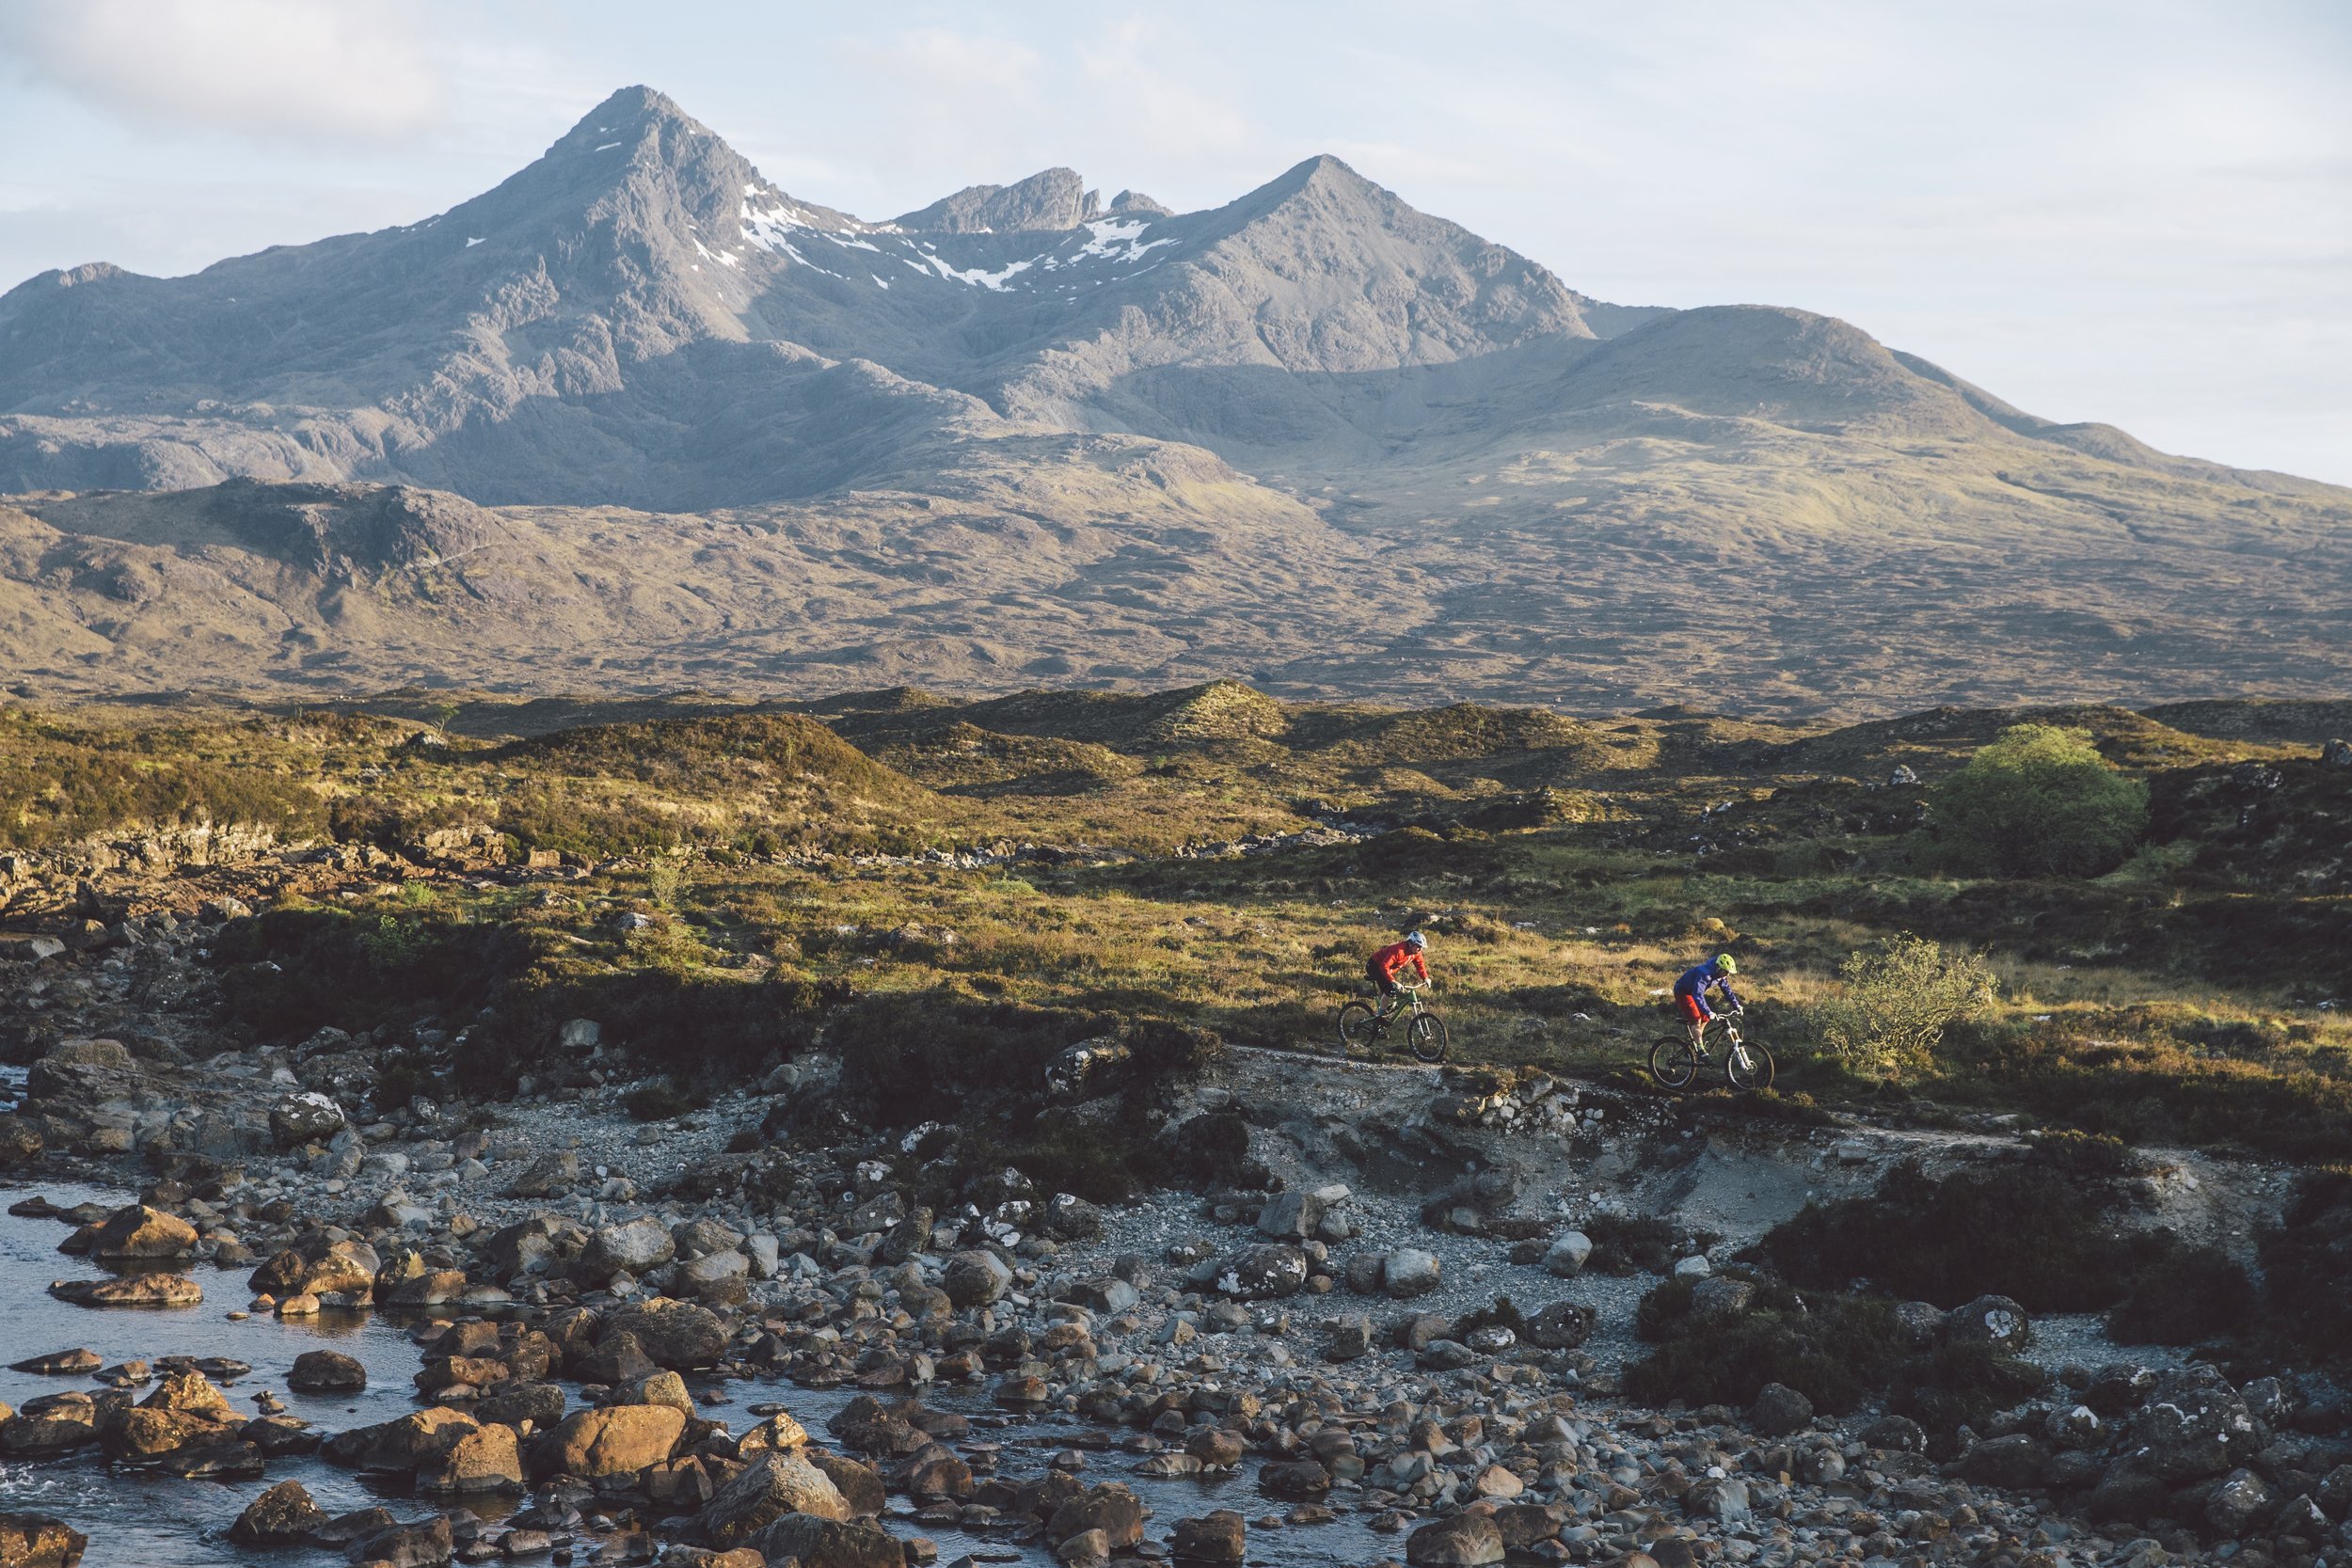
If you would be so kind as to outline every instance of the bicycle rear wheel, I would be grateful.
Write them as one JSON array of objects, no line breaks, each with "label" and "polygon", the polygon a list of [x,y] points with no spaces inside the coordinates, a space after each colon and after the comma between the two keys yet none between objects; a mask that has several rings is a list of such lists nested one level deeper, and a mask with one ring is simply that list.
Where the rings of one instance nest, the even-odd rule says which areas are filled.
[{"label": "bicycle rear wheel", "polygon": [[1422,1012],[1414,1017],[1407,1029],[1407,1042],[1414,1056],[1423,1063],[1436,1064],[1444,1058],[1450,1047],[1450,1038],[1445,1025],[1440,1018],[1433,1012]]},{"label": "bicycle rear wheel", "polygon": [[1651,1048],[1648,1059],[1649,1069],[1655,1080],[1667,1088],[1678,1090],[1689,1086],[1695,1077],[1699,1061],[1687,1037],[1674,1036],[1659,1038]]},{"label": "bicycle rear wheel", "polygon": [[1362,1000],[1352,1000],[1343,1005],[1337,1011],[1337,1030],[1343,1052],[1368,1052],[1382,1031],[1381,1023],[1374,1005]]},{"label": "bicycle rear wheel", "polygon": [[1726,1078],[1734,1089],[1743,1091],[1770,1089],[1774,1082],[1775,1069],[1773,1058],[1768,1049],[1758,1042],[1744,1039],[1730,1047],[1725,1063]]}]

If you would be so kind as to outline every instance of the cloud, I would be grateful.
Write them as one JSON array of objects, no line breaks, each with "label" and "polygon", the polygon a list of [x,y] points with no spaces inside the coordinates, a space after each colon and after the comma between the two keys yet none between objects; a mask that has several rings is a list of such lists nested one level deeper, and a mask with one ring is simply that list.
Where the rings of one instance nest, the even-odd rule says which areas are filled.
[{"label": "cloud", "polygon": [[357,141],[395,142],[427,127],[443,112],[443,81],[423,41],[429,32],[418,8],[396,0],[363,5],[345,0],[29,0],[0,9],[0,57],[10,57],[33,82],[52,86],[125,119],[178,130],[222,130],[267,138],[323,137]]}]

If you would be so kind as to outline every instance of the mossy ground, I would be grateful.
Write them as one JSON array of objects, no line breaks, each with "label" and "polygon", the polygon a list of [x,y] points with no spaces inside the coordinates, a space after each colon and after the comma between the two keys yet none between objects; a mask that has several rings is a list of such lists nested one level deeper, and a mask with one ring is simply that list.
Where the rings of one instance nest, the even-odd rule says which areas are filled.
[{"label": "mossy ground", "polygon": [[[475,1069],[485,1082],[527,1069],[564,1015],[594,1013],[651,1069],[691,1081],[752,1073],[825,1028],[911,1118],[966,1078],[1009,1083],[1084,1034],[1141,1019],[1200,1026],[1248,1045],[1320,1050],[1366,952],[1407,926],[1428,929],[1457,1059],[1631,1077],[1664,1021],[1655,1002],[1679,967],[1724,946],[1741,954],[1757,1034],[1780,1053],[1784,1091],[1925,1116],[1999,1108],[2137,1141],[2238,1145],[2304,1159],[2352,1159],[2352,1031],[2329,993],[2352,912],[2339,872],[2352,853],[2352,777],[2308,760],[2316,747],[2225,714],[2194,733],[2116,708],[1933,713],[1820,733],[1666,710],[1599,723],[1528,709],[1280,705],[1224,683],[1148,696],[1052,691],[964,705],[899,690],[783,709],[693,698],[611,705],[389,698],[358,710],[8,709],[0,732],[0,840],[22,846],[166,820],[232,819],[396,847],[439,827],[486,827],[514,853],[555,850],[597,868],[581,881],[518,885],[391,878],[315,911],[287,911],[222,947],[225,964],[273,957],[278,975],[231,970],[226,989],[237,1022],[261,1036],[490,1008],[505,1045]],[[2120,871],[2096,880],[1972,881],[1947,874],[1932,833],[1934,784],[2018,718],[2088,727],[2110,758],[2152,780],[2154,840]],[[1936,1075],[1892,1100],[1809,1057],[1810,1012],[1855,947],[1903,929],[1985,950],[2004,985],[1995,1014],[1947,1038]],[[1388,831],[1364,842],[1258,856],[1168,857],[1180,847],[1299,829],[1336,812]],[[871,862],[875,854],[1032,841],[1069,852],[987,869]],[[2280,853],[2312,876],[2278,877]]]}]

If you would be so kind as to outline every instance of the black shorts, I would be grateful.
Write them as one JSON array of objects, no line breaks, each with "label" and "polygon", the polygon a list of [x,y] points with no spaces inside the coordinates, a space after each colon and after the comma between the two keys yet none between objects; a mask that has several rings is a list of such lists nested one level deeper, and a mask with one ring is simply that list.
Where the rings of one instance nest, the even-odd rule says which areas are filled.
[{"label": "black shorts", "polygon": [[1367,962],[1367,976],[1382,995],[1396,995],[1401,993],[1401,988],[1395,980],[1384,972],[1376,962]]}]

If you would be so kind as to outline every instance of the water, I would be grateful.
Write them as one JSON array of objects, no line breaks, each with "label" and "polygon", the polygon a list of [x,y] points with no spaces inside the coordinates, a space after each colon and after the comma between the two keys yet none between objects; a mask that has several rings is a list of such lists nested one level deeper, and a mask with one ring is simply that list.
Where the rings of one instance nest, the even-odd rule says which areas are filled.
[{"label": "water", "polygon": [[[87,1346],[108,1364],[173,1354],[233,1357],[255,1370],[226,1388],[238,1409],[251,1411],[253,1395],[269,1388],[296,1415],[325,1432],[390,1420],[415,1408],[412,1381],[421,1358],[403,1323],[385,1314],[332,1314],[287,1323],[264,1316],[230,1323],[225,1314],[246,1304],[243,1271],[196,1270],[208,1300],[193,1307],[95,1310],[61,1303],[46,1292],[53,1279],[95,1277],[97,1268],[55,1250],[69,1231],[59,1221],[0,1214],[0,1401],[13,1406],[43,1394],[99,1387],[83,1376],[50,1377],[7,1370],[6,1363],[51,1352]],[[93,1448],[45,1465],[0,1460],[0,1510],[53,1513],[90,1537],[87,1563],[117,1568],[205,1568],[251,1563],[301,1564],[341,1562],[341,1554],[319,1550],[254,1551],[228,1544],[223,1533],[243,1509],[271,1484],[298,1479],[330,1515],[383,1504],[406,1519],[433,1509],[309,1456],[274,1459],[262,1481],[220,1482],[115,1468]],[[1162,1535],[1180,1518],[1227,1507],[1253,1519],[1287,1510],[1256,1493],[1254,1460],[1236,1475],[1207,1481],[1147,1479],[1133,1474],[1134,1457],[1115,1451],[1089,1454],[1084,1481],[1125,1480],[1152,1510],[1152,1532]],[[1343,1512],[1336,1524],[1251,1532],[1252,1558],[1309,1568],[1374,1562],[1396,1554],[1402,1542],[1371,1533],[1360,1515]],[[757,1423],[748,1405],[777,1402],[818,1434],[856,1390],[803,1390],[783,1382],[729,1380],[717,1385],[725,1402],[704,1412],[739,1433]],[[1103,1430],[1046,1417],[975,1434],[1005,1446],[1003,1472],[1017,1479],[1040,1472],[1049,1452]],[[370,1387],[358,1395],[299,1395],[286,1391],[285,1377],[297,1354],[328,1347],[359,1359],[368,1370]],[[927,1534],[946,1564],[970,1552],[1000,1555],[1017,1550],[1022,1563],[1051,1564],[1044,1549],[1012,1547],[1007,1539],[887,1520],[899,1535]],[[0,1210],[37,1190],[60,1207],[135,1200],[122,1191],[67,1182],[0,1191]],[[999,1417],[977,1390],[945,1391],[929,1402],[985,1421]],[[518,1505],[519,1498],[471,1503],[486,1518]]]}]

